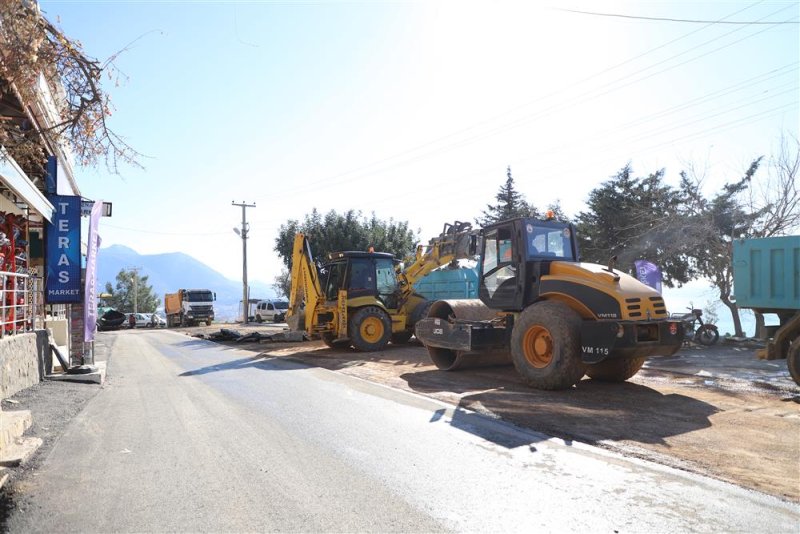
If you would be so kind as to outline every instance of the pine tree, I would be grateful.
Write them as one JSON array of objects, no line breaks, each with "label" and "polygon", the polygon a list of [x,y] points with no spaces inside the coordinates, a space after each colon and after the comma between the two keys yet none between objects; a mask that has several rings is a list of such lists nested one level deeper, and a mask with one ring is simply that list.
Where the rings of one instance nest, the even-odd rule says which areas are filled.
[{"label": "pine tree", "polygon": [[506,174],[507,178],[504,185],[501,186],[495,198],[499,203],[495,205],[488,204],[486,210],[482,211],[482,217],[476,218],[475,221],[479,226],[483,227],[499,221],[505,220],[517,217],[539,217],[539,213],[537,209],[529,204],[523,195],[516,190],[510,166],[508,166]]}]

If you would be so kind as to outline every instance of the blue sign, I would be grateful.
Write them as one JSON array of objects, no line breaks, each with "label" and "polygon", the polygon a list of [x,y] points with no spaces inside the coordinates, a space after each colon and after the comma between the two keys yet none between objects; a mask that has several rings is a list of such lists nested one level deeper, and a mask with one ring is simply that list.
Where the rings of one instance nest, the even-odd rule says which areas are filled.
[{"label": "blue sign", "polygon": [[81,221],[81,198],[77,196],[49,195],[48,198],[55,208],[52,223],[46,224],[46,239],[45,260],[46,270],[45,299],[47,303],[72,303],[81,302],[81,251],[80,247]]}]

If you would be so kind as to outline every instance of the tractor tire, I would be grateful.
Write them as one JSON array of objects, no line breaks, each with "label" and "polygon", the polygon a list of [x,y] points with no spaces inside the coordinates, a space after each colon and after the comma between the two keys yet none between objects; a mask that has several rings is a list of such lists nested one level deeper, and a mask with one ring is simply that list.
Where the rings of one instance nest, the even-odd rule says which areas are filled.
[{"label": "tractor tire", "polygon": [[694,338],[699,344],[706,346],[710,346],[716,344],[719,339],[719,333],[716,328],[709,325],[703,325],[698,328]]},{"label": "tractor tire", "polygon": [[358,310],[353,316],[349,326],[349,336],[353,347],[357,350],[365,352],[372,351],[379,351],[386,347],[391,337],[391,321],[387,314],[380,308],[373,306],[368,306]]},{"label": "tractor tire", "polygon": [[397,345],[407,344],[412,336],[412,332],[408,331],[401,331],[403,332],[392,333],[390,339],[391,343]]},{"label": "tractor tire", "polygon": [[345,350],[349,349],[350,344],[349,340],[341,341],[337,341],[334,335],[330,333],[323,333],[321,336],[323,343],[328,347],[335,350]]},{"label": "tractor tire", "polygon": [[427,317],[430,309],[435,302],[431,300],[426,300],[419,303],[410,314],[409,321],[412,327],[412,331],[418,321]]},{"label": "tractor tire", "polygon": [[609,382],[623,382],[634,376],[642,367],[646,359],[644,356],[640,358],[626,359],[614,359],[608,360],[595,364],[587,365],[586,370],[586,374],[591,378],[595,380]]},{"label": "tractor tire", "polygon": [[514,325],[511,337],[511,352],[513,364],[526,383],[533,388],[545,390],[556,390],[569,388],[578,382],[585,373],[585,364],[581,361],[580,338],[580,318],[577,313],[564,304],[551,301],[543,301],[530,306],[522,312]]},{"label": "tractor tire", "polygon": [[787,353],[787,364],[790,375],[796,384],[800,386],[800,336],[791,344]]}]

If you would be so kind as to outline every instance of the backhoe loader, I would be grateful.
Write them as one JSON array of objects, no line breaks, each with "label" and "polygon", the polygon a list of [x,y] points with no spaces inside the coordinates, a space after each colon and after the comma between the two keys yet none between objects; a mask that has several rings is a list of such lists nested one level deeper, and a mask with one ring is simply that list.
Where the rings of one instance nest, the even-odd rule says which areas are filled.
[{"label": "backhoe loader", "polygon": [[458,259],[470,257],[475,248],[476,234],[469,223],[444,224],[443,233],[426,244],[417,247],[414,261],[404,269],[391,254],[378,252],[347,251],[330,253],[325,264],[318,267],[312,256],[309,237],[302,233],[296,234],[293,246],[290,299],[286,320],[292,330],[306,331],[313,338],[320,337],[327,346],[334,348],[352,347],[362,351],[382,350],[390,341],[395,344],[406,343],[413,335],[415,322],[424,317],[431,303],[413,290],[413,284],[431,271]]},{"label": "backhoe loader", "polygon": [[433,302],[426,317],[416,323],[416,336],[426,347],[435,365],[444,370],[511,362],[526,382],[534,388],[550,390],[570,388],[584,376],[607,381],[625,381],[639,371],[647,357],[672,355],[681,347],[684,326],[680,320],[670,320],[663,299],[659,293],[630,276],[615,269],[612,260],[607,267],[580,261],[573,225],[552,220],[517,218],[489,225],[480,232],[479,300],[445,300]]}]

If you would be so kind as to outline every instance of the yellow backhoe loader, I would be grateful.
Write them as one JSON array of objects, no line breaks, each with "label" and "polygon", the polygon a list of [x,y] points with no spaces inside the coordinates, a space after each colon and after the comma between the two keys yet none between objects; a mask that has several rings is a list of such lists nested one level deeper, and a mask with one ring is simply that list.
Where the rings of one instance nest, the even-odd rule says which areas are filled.
[{"label": "yellow backhoe loader", "polygon": [[442,234],[425,245],[418,245],[414,262],[403,269],[391,254],[378,252],[344,251],[329,254],[326,263],[318,267],[313,258],[308,236],[302,233],[296,234],[293,247],[290,297],[287,322],[292,330],[306,331],[313,338],[319,337],[330,347],[351,347],[363,351],[382,350],[390,341],[395,344],[406,343],[413,336],[415,323],[426,315],[430,302],[413,291],[413,284],[431,271],[454,260],[470,257],[475,248],[476,234],[468,223],[445,224]]}]

